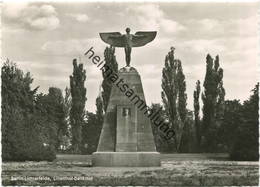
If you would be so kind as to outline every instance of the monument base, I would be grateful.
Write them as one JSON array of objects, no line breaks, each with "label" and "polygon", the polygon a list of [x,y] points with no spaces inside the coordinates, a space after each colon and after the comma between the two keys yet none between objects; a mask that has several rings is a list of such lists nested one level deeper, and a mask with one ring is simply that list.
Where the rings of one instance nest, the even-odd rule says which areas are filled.
[{"label": "monument base", "polygon": [[157,152],[94,152],[92,156],[92,164],[93,166],[114,167],[151,167],[160,166],[160,154]]}]

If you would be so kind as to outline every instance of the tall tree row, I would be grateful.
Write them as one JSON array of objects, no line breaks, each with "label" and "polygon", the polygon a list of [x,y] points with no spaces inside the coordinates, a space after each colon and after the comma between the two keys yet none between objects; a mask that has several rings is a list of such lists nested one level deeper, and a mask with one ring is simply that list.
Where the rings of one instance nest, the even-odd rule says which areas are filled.
[{"label": "tall tree row", "polygon": [[187,115],[186,102],[187,98],[186,91],[186,86],[185,77],[183,73],[181,61],[174,58],[174,50],[171,50],[168,54],[165,59],[165,63],[164,67],[162,71],[162,88],[163,90],[161,94],[165,110],[169,118],[169,120],[175,132],[175,148],[179,153],[182,139],[183,131],[185,124]]},{"label": "tall tree row", "polygon": [[219,58],[220,57],[216,56],[215,60],[208,54],[206,58],[206,73],[203,86],[204,86],[204,92],[202,93],[203,109],[203,120],[202,124],[203,136],[202,135],[203,140],[202,144],[204,151],[209,152],[214,152],[218,149],[219,143],[219,134],[223,123],[224,107],[225,91],[223,87],[223,69],[219,67]]},{"label": "tall tree row", "polygon": [[72,148],[74,153],[80,153],[82,148],[82,128],[84,121],[85,110],[86,94],[86,89],[84,85],[86,78],[86,72],[83,68],[83,64],[77,64],[77,60],[75,58],[73,61],[73,73],[71,77],[70,75],[70,88],[71,92],[72,102],[70,113],[70,119],[72,134]]}]

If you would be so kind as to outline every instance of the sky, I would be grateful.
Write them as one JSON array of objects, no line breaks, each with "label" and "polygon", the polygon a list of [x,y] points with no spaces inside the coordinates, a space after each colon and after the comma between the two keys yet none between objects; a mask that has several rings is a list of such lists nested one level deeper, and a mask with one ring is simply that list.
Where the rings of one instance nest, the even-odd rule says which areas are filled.
[{"label": "sky", "polygon": [[[1,38],[2,62],[7,58],[14,62],[24,71],[30,71],[34,79],[32,87],[40,86],[39,92],[47,93],[49,87],[57,87],[63,90],[69,86],[69,78],[73,70],[72,61],[75,57],[83,64],[86,71],[86,80],[87,96],[86,109],[93,112],[96,110],[95,103],[96,98],[99,94],[102,80],[101,72],[84,54],[91,46],[96,54],[103,58],[103,51],[107,45],[99,38],[99,32],[119,32],[124,33],[126,27],[130,27],[133,34],[138,31],[158,31],[155,40],[143,47],[132,49],[132,55],[131,66],[135,67],[141,76],[147,104],[156,103],[161,103],[161,78],[165,57],[169,51],[171,46],[175,46],[175,58],[181,60],[186,80],[188,100],[188,108],[193,110],[193,93],[196,81],[200,80],[203,84],[206,67],[206,57],[208,53],[213,57],[220,55],[220,65],[224,70],[224,87],[226,91],[226,99],[239,99],[243,101],[248,98],[252,89],[259,79],[259,2],[235,3],[164,2],[137,3],[123,2],[94,2],[88,3],[67,1],[61,2],[48,1],[39,3],[32,2],[28,3],[18,1],[2,4],[2,34]],[[116,48],[116,58],[120,68],[125,66],[124,53],[123,48]]]}]

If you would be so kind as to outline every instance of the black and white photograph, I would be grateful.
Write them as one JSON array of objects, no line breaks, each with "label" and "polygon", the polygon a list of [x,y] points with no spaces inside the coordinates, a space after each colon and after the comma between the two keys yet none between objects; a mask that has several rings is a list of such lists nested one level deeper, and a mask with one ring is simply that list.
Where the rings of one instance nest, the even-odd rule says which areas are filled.
[{"label": "black and white photograph", "polygon": [[1,186],[259,186],[259,118],[260,32],[260,0],[184,0],[162,1],[114,0],[2,0],[1,5],[1,171]]}]

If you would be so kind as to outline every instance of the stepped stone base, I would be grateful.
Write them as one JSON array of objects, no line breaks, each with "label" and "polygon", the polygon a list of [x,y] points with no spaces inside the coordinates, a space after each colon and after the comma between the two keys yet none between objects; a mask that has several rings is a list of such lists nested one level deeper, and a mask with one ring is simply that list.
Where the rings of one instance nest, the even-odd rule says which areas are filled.
[{"label": "stepped stone base", "polygon": [[94,152],[92,156],[92,162],[93,166],[112,167],[151,167],[160,166],[160,154],[157,152]]}]

